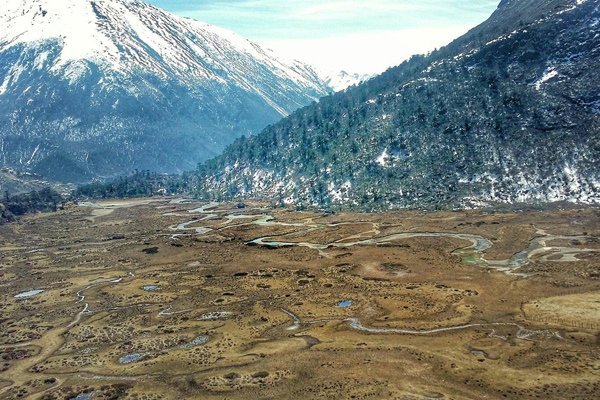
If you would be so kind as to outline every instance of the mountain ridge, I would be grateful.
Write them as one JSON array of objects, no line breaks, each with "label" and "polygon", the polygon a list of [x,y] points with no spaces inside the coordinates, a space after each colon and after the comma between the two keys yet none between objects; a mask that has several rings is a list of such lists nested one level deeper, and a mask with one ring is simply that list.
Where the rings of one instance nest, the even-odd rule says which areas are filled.
[{"label": "mountain ridge", "polygon": [[513,0],[503,2],[489,19],[449,45],[427,56],[418,56],[359,86],[323,99],[320,103],[304,108],[252,138],[239,140],[222,155],[199,168],[198,195],[209,198],[268,198],[287,205],[357,207],[364,209],[466,207],[497,203],[570,201],[584,203],[600,203],[600,106],[600,94],[592,82],[598,81],[600,53],[598,3],[584,0]]}]

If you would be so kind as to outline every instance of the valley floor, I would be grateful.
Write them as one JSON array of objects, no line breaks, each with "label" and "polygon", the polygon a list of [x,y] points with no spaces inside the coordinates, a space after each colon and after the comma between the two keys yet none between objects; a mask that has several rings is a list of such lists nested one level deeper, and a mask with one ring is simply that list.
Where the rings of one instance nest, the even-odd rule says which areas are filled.
[{"label": "valley floor", "polygon": [[144,199],[80,204],[55,213],[34,215],[0,227],[0,398],[63,399],[342,399],[592,399],[600,392],[600,210],[593,208],[522,213],[446,212],[400,212],[380,214],[294,212],[260,205],[206,204],[188,200]]}]

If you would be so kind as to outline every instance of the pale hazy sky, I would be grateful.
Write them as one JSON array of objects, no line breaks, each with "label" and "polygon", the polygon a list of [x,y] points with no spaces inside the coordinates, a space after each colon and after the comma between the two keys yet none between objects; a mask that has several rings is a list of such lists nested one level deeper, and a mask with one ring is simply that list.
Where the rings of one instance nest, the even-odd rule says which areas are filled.
[{"label": "pale hazy sky", "polygon": [[192,18],[232,30],[287,57],[305,61],[322,70],[345,70],[349,72],[376,73],[398,64],[412,54],[424,53],[448,43],[487,18],[496,8],[500,0],[273,0],[145,0],[176,14]]}]

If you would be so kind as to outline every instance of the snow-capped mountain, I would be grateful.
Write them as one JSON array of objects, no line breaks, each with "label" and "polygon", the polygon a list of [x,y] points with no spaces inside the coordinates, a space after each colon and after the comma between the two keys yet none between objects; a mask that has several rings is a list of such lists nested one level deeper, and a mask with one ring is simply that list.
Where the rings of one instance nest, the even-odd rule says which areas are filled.
[{"label": "snow-capped mountain", "polygon": [[327,93],[328,87],[310,67],[296,62],[282,61],[271,52],[229,31],[190,19],[178,17],[138,0],[3,0],[0,6],[0,164],[33,170],[51,178],[78,180],[100,175],[124,174],[135,168],[169,172],[194,168],[196,163],[216,154],[237,137],[253,133]]},{"label": "snow-capped mountain", "polygon": [[352,86],[360,84],[368,80],[374,76],[374,75],[354,73],[349,73],[343,70],[342,71],[330,73],[322,73],[323,79],[327,86],[331,88],[335,92],[341,91],[346,89]]}]

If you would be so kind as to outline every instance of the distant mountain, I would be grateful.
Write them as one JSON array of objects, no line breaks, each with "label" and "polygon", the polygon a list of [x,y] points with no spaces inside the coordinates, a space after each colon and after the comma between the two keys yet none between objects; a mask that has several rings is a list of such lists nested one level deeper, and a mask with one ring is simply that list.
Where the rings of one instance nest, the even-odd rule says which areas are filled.
[{"label": "distant mountain", "polygon": [[342,205],[370,209],[410,207],[435,208],[469,207],[490,203],[544,202],[565,201],[584,203],[600,203],[600,4],[595,0],[503,0],[490,19],[446,47],[426,56],[418,56],[359,86],[323,99],[319,103],[300,110],[254,137],[238,141],[218,157],[200,168],[198,194],[207,197],[262,197],[290,204],[329,206]]},{"label": "distant mountain", "polygon": [[196,21],[175,16],[137,0],[3,0],[0,4],[0,165],[36,172],[49,178],[71,181],[122,174],[137,168],[165,172],[171,172],[194,168],[198,162],[218,154],[237,137],[254,133],[329,92],[329,88],[309,66],[280,61],[275,55],[231,32]]},{"label": "distant mountain", "polygon": [[347,89],[349,87],[363,83],[375,75],[352,73],[350,73],[342,70],[342,71],[335,73],[322,74],[325,84],[335,92]]}]

